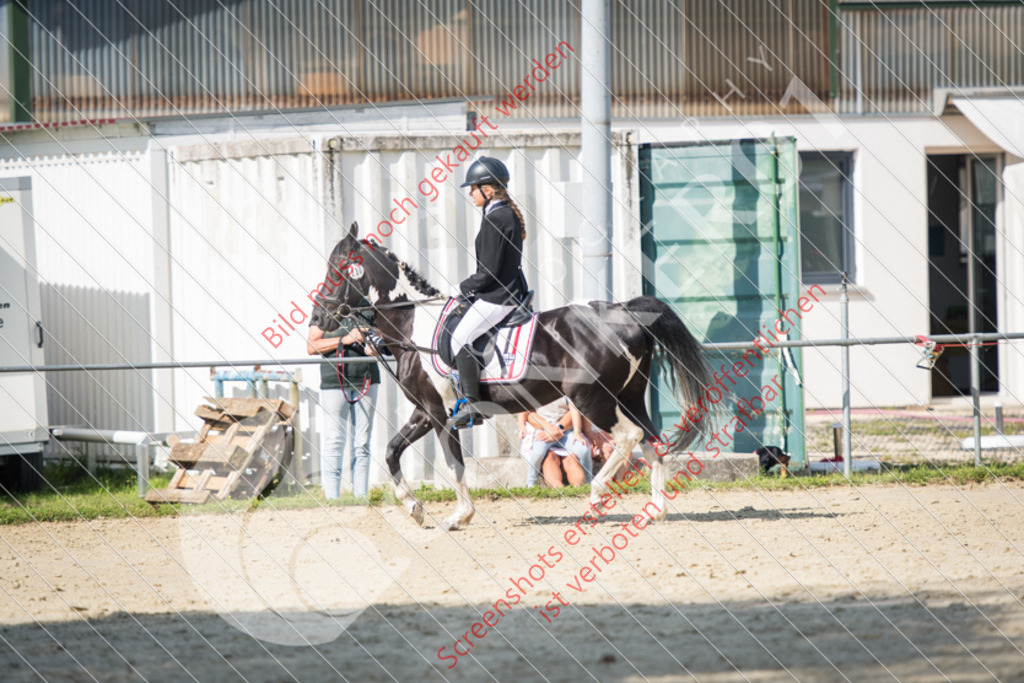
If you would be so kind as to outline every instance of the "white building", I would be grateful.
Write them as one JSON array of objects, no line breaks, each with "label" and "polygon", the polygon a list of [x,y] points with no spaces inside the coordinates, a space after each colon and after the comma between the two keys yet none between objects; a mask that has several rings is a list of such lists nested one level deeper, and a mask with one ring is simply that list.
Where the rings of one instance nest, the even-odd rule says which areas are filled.
[{"label": "white building", "polygon": [[[309,306],[305,296],[324,276],[326,255],[351,220],[373,229],[402,199],[416,199],[415,213],[385,243],[443,290],[469,272],[477,215],[453,177],[439,184],[433,201],[417,187],[434,163],[466,134],[468,112],[485,115],[535,63],[561,41],[577,44],[575,9],[553,5],[515,20],[531,29],[514,41],[500,23],[469,23],[464,15],[408,17],[411,28],[373,53],[379,64],[303,53],[298,47],[314,42],[298,27],[280,28],[283,47],[258,53],[273,62],[259,79],[238,76],[231,60],[210,52],[211,69],[230,75],[210,87],[185,63],[178,66],[187,88],[126,79],[131,60],[100,58],[120,50],[112,40],[95,54],[74,48],[75,25],[30,1],[40,27],[32,46],[34,121],[0,128],[0,178],[30,178],[48,364],[225,361],[305,356],[304,328],[274,348],[260,334],[278,314]],[[632,10],[616,6],[613,82],[614,299],[624,300],[644,292],[650,225],[644,225],[642,157],[646,148],[771,137],[793,138],[803,164],[798,179],[802,264],[785,275],[804,291],[818,283],[828,294],[802,321],[803,338],[839,338],[838,272],[851,273],[851,336],[882,337],[967,332],[968,234],[975,234],[977,330],[1023,331],[1024,190],[1020,39],[1024,34],[1024,9],[1016,3],[987,3],[981,8],[884,8],[841,0],[835,12],[822,3],[797,2],[791,16],[778,16],[758,3],[735,8],[734,19],[718,17],[718,3],[695,3],[692,22],[669,3]],[[580,295],[580,179],[576,70],[562,67],[513,115],[491,117],[496,129],[481,149],[510,163],[512,188],[531,225],[525,266],[540,308],[556,307]],[[160,431],[194,428],[193,408],[213,388],[206,369],[50,373],[48,401],[51,423]],[[920,354],[911,344],[852,350],[854,406],[922,405],[964,392],[968,376],[965,351],[949,349],[931,373],[914,368]],[[839,350],[803,350],[803,403],[807,407],[840,405]],[[985,347],[985,390],[1009,403],[1022,403],[1024,379],[1017,345]],[[374,432],[372,481],[385,480],[384,447],[411,409],[396,387],[384,380]],[[305,443],[316,440],[317,371],[304,366]],[[435,446],[426,438],[403,463],[412,479],[430,479]],[[466,442],[477,456],[508,451],[510,440],[489,426]],[[255,111],[208,115],[228,94]],[[211,50],[200,33],[185,30],[177,38],[204,55]],[[722,264],[706,261],[686,265],[697,282]],[[142,53],[164,48],[142,36]],[[17,82],[3,91],[17,98]]]}]

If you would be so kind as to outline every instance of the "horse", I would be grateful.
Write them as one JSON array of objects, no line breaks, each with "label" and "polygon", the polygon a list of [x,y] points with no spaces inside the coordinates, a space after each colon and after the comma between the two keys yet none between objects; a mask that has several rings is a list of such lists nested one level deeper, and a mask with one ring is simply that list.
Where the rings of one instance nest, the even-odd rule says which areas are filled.
[{"label": "horse", "polygon": [[[697,405],[710,381],[699,343],[666,303],[644,295],[623,303],[593,302],[572,304],[539,313],[526,376],[514,384],[485,384],[481,389],[488,414],[513,413],[537,408],[566,395],[595,426],[611,434],[617,448],[591,482],[591,504],[598,510],[609,481],[640,442],[649,471],[656,521],[668,513],[665,501],[665,472],[657,432],[644,403],[656,349],[671,369],[669,384],[686,413],[688,407]],[[459,432],[445,426],[457,398],[448,380],[429,368],[433,333],[448,298],[379,242],[358,239],[358,224],[353,222],[347,234],[337,244],[330,255],[328,275],[316,303],[327,316],[336,318],[362,314],[363,307],[372,310],[377,331],[397,365],[392,374],[415,410],[387,445],[386,459],[396,496],[416,523],[423,524],[424,510],[401,473],[400,461],[404,450],[432,430],[441,443],[448,466],[453,470],[457,509],[441,525],[449,532],[465,527],[476,512],[464,478],[464,461]],[[673,448],[680,451],[710,431],[705,419],[674,435]],[[365,299],[369,307],[358,306]]]}]

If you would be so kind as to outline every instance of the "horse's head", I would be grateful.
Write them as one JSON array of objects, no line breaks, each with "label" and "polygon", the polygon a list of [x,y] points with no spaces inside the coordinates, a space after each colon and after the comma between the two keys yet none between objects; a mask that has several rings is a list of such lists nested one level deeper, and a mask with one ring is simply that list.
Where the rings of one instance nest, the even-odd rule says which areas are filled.
[{"label": "horse's head", "polygon": [[399,267],[394,259],[388,257],[387,250],[369,240],[360,240],[358,236],[358,224],[353,221],[348,232],[334,247],[329,258],[327,273],[314,292],[318,317],[326,323],[337,323],[342,318],[351,314],[353,310],[369,302],[376,303],[381,294],[392,290],[397,279]]},{"label": "horse's head", "polygon": [[382,245],[373,243],[374,235],[362,241],[358,237],[358,224],[353,222],[348,233],[334,248],[330,256],[327,275],[316,292],[316,307],[314,311],[318,318],[328,324],[347,316],[356,308],[368,302],[373,305],[383,303],[409,301],[417,298],[439,296],[440,292]]}]

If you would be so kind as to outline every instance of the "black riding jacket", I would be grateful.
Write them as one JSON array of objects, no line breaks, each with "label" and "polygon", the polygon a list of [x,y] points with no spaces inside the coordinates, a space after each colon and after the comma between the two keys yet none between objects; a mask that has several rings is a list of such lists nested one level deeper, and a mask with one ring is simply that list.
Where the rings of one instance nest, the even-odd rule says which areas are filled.
[{"label": "black riding jacket", "polygon": [[527,284],[522,271],[522,227],[512,209],[504,203],[484,215],[475,243],[477,271],[460,284],[460,291],[468,297],[474,297],[495,304],[510,305],[520,303],[527,291]]}]

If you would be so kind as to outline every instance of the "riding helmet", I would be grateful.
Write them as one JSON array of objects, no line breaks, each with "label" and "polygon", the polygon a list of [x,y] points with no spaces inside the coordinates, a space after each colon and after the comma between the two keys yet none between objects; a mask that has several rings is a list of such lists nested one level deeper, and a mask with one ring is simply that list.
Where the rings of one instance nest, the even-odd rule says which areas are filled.
[{"label": "riding helmet", "polygon": [[509,181],[510,177],[508,169],[504,163],[493,157],[482,156],[472,163],[466,175],[466,180],[460,187],[488,184],[505,187]]}]

